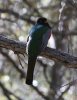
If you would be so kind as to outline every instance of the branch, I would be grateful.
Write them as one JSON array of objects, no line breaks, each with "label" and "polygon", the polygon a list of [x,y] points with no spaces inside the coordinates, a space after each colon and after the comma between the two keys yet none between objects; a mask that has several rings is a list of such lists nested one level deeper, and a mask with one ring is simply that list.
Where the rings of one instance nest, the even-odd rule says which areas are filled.
[{"label": "branch", "polygon": [[0,13],[7,13],[12,15],[15,16],[15,17],[28,22],[32,24],[36,23],[30,19],[26,18],[24,17],[26,16],[23,16],[18,13],[14,11],[13,10],[0,8]]},{"label": "branch", "polygon": [[[52,60],[64,63],[64,64],[68,66],[65,67],[68,67],[77,68],[77,57],[75,57],[67,53],[61,52],[63,51],[59,51],[57,50],[52,48],[46,47],[46,48],[40,55],[44,57],[46,57]],[[3,48],[10,49],[14,51],[14,53],[25,54],[26,52],[26,41],[25,43],[23,42],[18,41],[6,38],[7,37],[1,36],[0,37],[0,47]]]},{"label": "branch", "polygon": [[67,91],[68,93],[69,88],[70,90],[71,85],[69,85],[61,94],[58,98],[57,100],[61,100],[63,96]]},{"label": "branch", "polygon": [[41,54],[41,56],[47,57],[48,58],[52,60],[60,62],[68,66],[65,67],[77,68],[77,57],[75,57],[69,54],[55,49],[47,47]]},{"label": "branch", "polygon": [[9,39],[4,36],[0,35],[0,47],[12,50],[16,53],[24,54],[25,52],[26,47],[26,43],[20,42],[15,40]]}]

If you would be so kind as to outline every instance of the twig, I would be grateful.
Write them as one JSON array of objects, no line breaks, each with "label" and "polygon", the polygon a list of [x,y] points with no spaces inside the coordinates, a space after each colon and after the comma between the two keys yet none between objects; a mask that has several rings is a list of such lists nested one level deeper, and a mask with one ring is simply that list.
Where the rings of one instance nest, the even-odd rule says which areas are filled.
[{"label": "twig", "polygon": [[77,83],[77,79],[74,80],[66,84],[61,86],[60,88],[64,87],[68,85],[73,85]]},{"label": "twig", "polygon": [[17,54],[18,59],[20,64],[23,69],[24,69],[24,68],[21,62],[19,54]]}]

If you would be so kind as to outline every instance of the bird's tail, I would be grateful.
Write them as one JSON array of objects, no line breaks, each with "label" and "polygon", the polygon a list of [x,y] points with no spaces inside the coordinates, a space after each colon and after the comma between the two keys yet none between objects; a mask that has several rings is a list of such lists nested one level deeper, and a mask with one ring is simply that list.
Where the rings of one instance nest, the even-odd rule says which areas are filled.
[{"label": "bird's tail", "polygon": [[33,77],[34,69],[36,61],[36,58],[38,57],[28,57],[28,64],[27,75],[26,80],[26,84],[31,85],[33,81]]}]

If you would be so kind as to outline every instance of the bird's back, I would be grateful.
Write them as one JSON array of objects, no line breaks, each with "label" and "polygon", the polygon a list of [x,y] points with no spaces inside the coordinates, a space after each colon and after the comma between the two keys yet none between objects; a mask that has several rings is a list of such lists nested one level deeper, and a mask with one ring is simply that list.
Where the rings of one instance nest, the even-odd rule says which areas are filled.
[{"label": "bird's back", "polygon": [[[43,25],[37,25],[37,24],[31,29],[30,33],[31,41],[30,39],[28,50],[28,52],[31,56],[32,54],[35,55],[33,54],[38,55],[40,53],[42,48],[41,48],[43,40],[43,37],[45,33],[46,35],[49,30],[49,28]],[[45,38],[44,39],[45,41]],[[46,39],[46,41],[47,41],[47,40]]]}]

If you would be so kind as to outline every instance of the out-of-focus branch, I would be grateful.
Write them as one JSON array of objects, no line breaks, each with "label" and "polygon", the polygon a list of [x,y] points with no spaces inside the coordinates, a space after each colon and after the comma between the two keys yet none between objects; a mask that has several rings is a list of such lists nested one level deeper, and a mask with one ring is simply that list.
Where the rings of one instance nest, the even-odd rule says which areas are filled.
[{"label": "out-of-focus branch", "polygon": [[23,0],[24,3],[28,5],[28,6],[34,10],[34,13],[35,11],[38,15],[38,16],[42,17],[41,13],[39,12],[38,8],[34,8],[34,6],[32,6],[31,2],[30,2],[27,0]]},{"label": "out-of-focus branch", "polygon": [[15,69],[20,73],[22,77],[26,77],[26,73],[19,67],[18,66],[13,60],[7,53],[2,51],[1,49],[0,52],[3,56],[4,56],[13,64]]},{"label": "out-of-focus branch", "polygon": [[[68,66],[65,67],[68,67],[77,68],[77,57],[75,57],[67,53],[61,52],[63,51],[59,51],[57,50],[52,48],[46,47],[46,48],[40,55],[48,58],[52,60],[64,63],[64,64]],[[16,53],[25,54],[26,52],[26,43],[17,41],[15,40],[9,39],[3,36],[0,36],[0,47],[3,48],[11,49],[12,50]]]},{"label": "out-of-focus branch", "polygon": [[32,85],[31,86],[36,92],[37,90],[37,92],[40,96],[46,100],[50,100],[48,96],[46,96],[36,87]]},{"label": "out-of-focus branch", "polygon": [[67,0],[67,4],[68,2],[73,8],[77,10],[77,3],[73,0]]},{"label": "out-of-focus branch", "polygon": [[0,82],[0,87],[2,88],[4,95],[9,99],[7,100],[12,100],[10,96],[11,95],[13,95],[16,99],[21,100],[23,100],[21,98],[17,96],[9,90]]},{"label": "out-of-focus branch", "polygon": [[20,14],[14,11],[13,10],[0,8],[0,13],[7,13],[12,15],[16,17],[17,18],[21,19],[28,22],[29,23],[34,24],[35,22],[30,19],[23,17],[25,16],[18,15]]},{"label": "out-of-focus branch", "polygon": [[52,81],[49,81],[46,73],[48,65],[42,62],[42,60],[38,59],[37,60],[39,63],[40,64],[43,66],[43,73],[46,81],[50,86],[51,82]]},{"label": "out-of-focus branch", "polygon": [[0,19],[4,21],[8,21],[12,23],[15,23],[15,21],[11,19],[7,18],[0,18]]},{"label": "out-of-focus branch", "polygon": [[70,85],[65,89],[66,90],[62,92],[60,96],[59,96],[57,100],[61,100],[62,96],[67,92],[68,92],[69,88],[70,90],[71,85]]},{"label": "out-of-focus branch", "polygon": [[[15,69],[20,73],[21,77],[26,78],[26,72],[25,74],[24,70],[20,69],[18,66],[8,54],[2,51],[0,51],[0,53],[4,56],[13,64]],[[43,94],[38,88],[32,85],[31,84],[31,88],[33,88],[40,96],[46,100],[49,100],[48,97]]]},{"label": "out-of-focus branch", "polygon": [[57,36],[61,35],[59,36],[63,35],[61,36],[67,36],[71,35],[72,36],[76,35],[77,37],[77,31],[73,30],[75,31],[66,31],[62,32],[62,34],[57,30],[53,30],[53,34],[56,36]]}]

